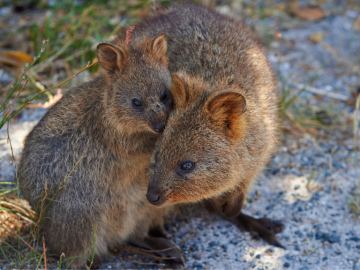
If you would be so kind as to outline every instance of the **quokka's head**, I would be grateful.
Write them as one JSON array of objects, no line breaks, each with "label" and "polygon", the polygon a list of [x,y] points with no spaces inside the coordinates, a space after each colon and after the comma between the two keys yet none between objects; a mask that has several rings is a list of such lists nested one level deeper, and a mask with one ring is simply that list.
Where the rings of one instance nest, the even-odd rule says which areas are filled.
[{"label": "quokka's head", "polygon": [[209,86],[200,79],[183,73],[173,74],[173,81],[170,90],[173,98],[174,108],[169,117],[166,127],[151,159],[149,170],[149,184],[147,194],[147,198],[150,203],[159,206],[184,202],[194,202],[222,194],[239,185],[239,154],[236,146],[246,134],[246,101],[243,95],[229,89],[221,91],[212,91]]},{"label": "quokka's head", "polygon": [[97,48],[98,59],[100,64],[103,69],[107,84],[105,91],[105,101],[109,120],[116,125],[124,130],[151,131],[157,133],[163,131],[171,108],[172,99],[169,90],[171,79],[170,73],[167,68],[168,62],[166,55],[167,47],[166,34],[160,34],[159,36],[148,38],[145,37],[131,44],[116,42],[119,44],[103,43],[99,44]]}]

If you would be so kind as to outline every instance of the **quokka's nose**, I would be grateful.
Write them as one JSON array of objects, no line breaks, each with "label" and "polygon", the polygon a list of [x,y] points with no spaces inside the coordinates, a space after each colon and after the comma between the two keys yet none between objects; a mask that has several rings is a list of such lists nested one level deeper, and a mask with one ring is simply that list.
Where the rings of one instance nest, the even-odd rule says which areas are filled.
[{"label": "quokka's nose", "polygon": [[153,125],[153,129],[156,131],[154,132],[162,132],[165,128],[165,124],[161,123],[156,123]]},{"label": "quokka's nose", "polygon": [[146,196],[148,200],[151,204],[155,205],[159,204],[161,197],[161,195],[157,193],[149,193],[149,191],[146,195]]}]

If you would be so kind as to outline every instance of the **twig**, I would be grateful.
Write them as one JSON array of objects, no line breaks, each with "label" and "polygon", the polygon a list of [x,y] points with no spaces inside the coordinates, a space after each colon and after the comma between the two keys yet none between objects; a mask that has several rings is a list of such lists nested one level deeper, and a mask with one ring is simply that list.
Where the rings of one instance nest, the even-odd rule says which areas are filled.
[{"label": "twig", "polygon": [[354,152],[355,170],[357,176],[358,176],[357,151],[357,142],[358,124],[358,114],[360,103],[360,94],[359,94],[356,99],[353,121],[353,136]]},{"label": "twig", "polygon": [[319,89],[314,87],[303,85],[305,84],[295,83],[296,84],[292,84],[298,88],[303,89],[304,89],[315,94],[321,95],[328,96],[332,98],[344,101],[347,101],[348,99],[348,97],[344,95],[337,93],[328,92],[324,90]]},{"label": "twig", "polygon": [[45,239],[43,235],[43,242],[44,256],[44,261],[45,267],[44,265],[45,269],[46,270],[47,270],[46,254],[47,248],[45,248]]},{"label": "twig", "polygon": [[89,269],[91,269],[91,267],[93,264],[95,253],[95,243],[96,239],[95,232],[95,224],[93,224],[93,239],[92,250],[92,254],[90,264],[88,268]]}]

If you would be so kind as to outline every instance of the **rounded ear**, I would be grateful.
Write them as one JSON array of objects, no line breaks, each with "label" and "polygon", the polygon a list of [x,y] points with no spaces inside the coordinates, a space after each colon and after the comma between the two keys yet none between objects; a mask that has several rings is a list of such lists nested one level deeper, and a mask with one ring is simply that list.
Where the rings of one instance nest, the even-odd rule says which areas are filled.
[{"label": "rounded ear", "polygon": [[226,92],[228,93],[223,93],[216,96],[208,102],[206,107],[211,119],[218,125],[223,128],[225,134],[235,140],[240,138],[245,128],[245,122],[242,116],[242,114],[246,112],[246,101],[243,95],[239,93],[231,92]]},{"label": "rounded ear", "polygon": [[167,43],[166,34],[162,33],[153,39],[152,40],[150,44],[150,51],[152,55],[153,55],[155,59],[160,61],[164,63],[163,64],[167,66],[167,57],[165,56],[167,49]]},{"label": "rounded ear", "polygon": [[101,66],[106,70],[110,72],[114,72],[117,70],[121,70],[124,66],[126,61],[126,55],[125,50],[121,48],[109,43],[100,43],[97,47],[97,54],[98,60]]},{"label": "rounded ear", "polygon": [[173,100],[174,103],[176,108],[184,107],[188,99],[188,94],[185,83],[184,82],[180,76],[176,74],[173,74],[172,79],[172,86],[171,84],[170,90]]}]

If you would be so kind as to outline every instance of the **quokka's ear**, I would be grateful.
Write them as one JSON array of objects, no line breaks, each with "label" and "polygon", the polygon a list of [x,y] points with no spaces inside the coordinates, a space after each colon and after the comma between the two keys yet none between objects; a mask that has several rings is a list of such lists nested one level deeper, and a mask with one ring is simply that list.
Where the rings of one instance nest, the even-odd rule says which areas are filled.
[{"label": "quokka's ear", "polygon": [[227,93],[223,93],[216,96],[209,101],[206,106],[211,119],[218,125],[222,127],[227,136],[235,140],[239,139],[243,133],[245,128],[245,122],[242,115],[246,110],[246,101],[243,95],[233,92],[229,92]]},{"label": "quokka's ear", "polygon": [[166,34],[163,33],[159,35],[151,40],[150,45],[150,51],[153,56],[155,59],[160,61],[166,66],[168,65],[168,61],[166,56],[165,56],[167,49],[167,43]]},{"label": "quokka's ear", "polygon": [[121,48],[109,43],[100,43],[97,47],[97,54],[98,60],[101,66],[106,70],[110,72],[116,72],[114,71],[120,70],[124,67],[126,60],[126,52]]},{"label": "quokka's ear", "polygon": [[172,84],[170,88],[170,91],[176,108],[184,107],[188,98],[188,94],[185,83],[184,82],[180,76],[176,74],[173,74],[172,79]]}]

